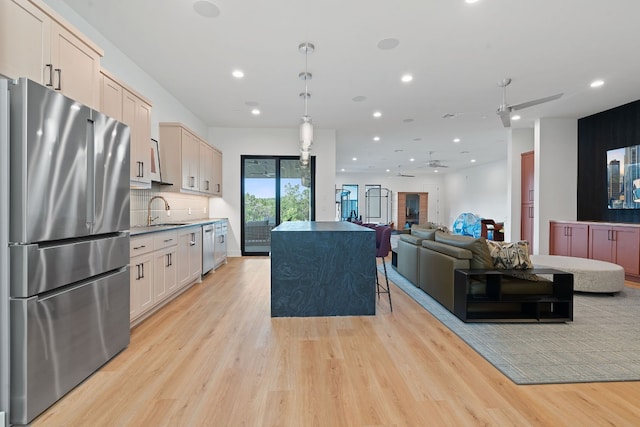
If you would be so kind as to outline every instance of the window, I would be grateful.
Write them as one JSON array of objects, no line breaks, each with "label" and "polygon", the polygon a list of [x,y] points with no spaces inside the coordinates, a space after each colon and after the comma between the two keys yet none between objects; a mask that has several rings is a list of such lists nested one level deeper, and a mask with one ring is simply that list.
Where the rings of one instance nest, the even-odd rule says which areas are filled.
[{"label": "window", "polygon": [[358,218],[358,185],[352,184],[344,184],[342,187],[343,192],[349,191],[348,196],[344,202],[341,211],[341,220],[354,220]]}]

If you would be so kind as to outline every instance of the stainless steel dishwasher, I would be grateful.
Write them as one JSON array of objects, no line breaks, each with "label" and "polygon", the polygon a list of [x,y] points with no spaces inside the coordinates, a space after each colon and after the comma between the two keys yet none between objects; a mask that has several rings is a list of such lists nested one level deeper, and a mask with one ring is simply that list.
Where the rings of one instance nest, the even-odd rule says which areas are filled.
[{"label": "stainless steel dishwasher", "polygon": [[202,257],[202,275],[206,274],[214,268],[214,243],[216,238],[215,235],[215,229],[214,224],[207,224],[202,226],[203,232]]}]

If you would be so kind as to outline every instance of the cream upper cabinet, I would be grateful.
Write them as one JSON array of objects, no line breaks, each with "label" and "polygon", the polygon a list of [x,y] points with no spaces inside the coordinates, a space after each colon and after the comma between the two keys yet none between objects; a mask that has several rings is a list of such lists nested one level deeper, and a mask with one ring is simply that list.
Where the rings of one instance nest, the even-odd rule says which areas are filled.
[{"label": "cream upper cabinet", "polygon": [[213,153],[213,169],[212,174],[213,182],[212,193],[218,196],[222,196],[222,154],[223,153],[214,148]]},{"label": "cream upper cabinet", "polygon": [[0,74],[11,78],[26,77],[58,91],[75,100],[95,108],[99,106],[100,68],[100,58],[104,55],[102,50],[67,23],[51,9],[39,0],[0,0]]},{"label": "cream upper cabinet", "polygon": [[200,164],[199,168],[200,190],[202,193],[213,194],[213,187],[214,189],[213,175],[214,149],[207,143],[203,141],[200,141],[200,151],[199,160]]},{"label": "cream upper cabinet", "polygon": [[192,191],[199,191],[199,166],[200,144],[198,139],[191,133],[184,129],[181,129],[181,153],[182,171],[181,175],[182,189]]},{"label": "cream upper cabinet", "polygon": [[151,124],[151,105],[147,100],[119,81],[104,70],[102,70],[100,83],[100,111],[128,125],[131,130],[130,183],[133,188],[151,188],[151,179],[150,175],[151,167],[150,140]]},{"label": "cream upper cabinet", "polygon": [[160,131],[160,148],[161,168],[164,181],[173,185],[163,187],[163,191],[171,191],[210,196],[216,194],[221,194],[221,176],[216,178],[216,152],[221,165],[222,154],[203,139],[180,123],[167,123],[159,123]]}]

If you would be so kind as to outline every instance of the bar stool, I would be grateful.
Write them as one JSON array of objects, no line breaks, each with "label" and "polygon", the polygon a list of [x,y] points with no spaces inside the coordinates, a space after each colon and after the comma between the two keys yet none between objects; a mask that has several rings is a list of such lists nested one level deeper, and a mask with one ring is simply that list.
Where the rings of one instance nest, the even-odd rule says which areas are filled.
[{"label": "bar stool", "polygon": [[389,299],[390,309],[393,312],[390,291],[385,259],[389,252],[391,247],[390,240],[392,229],[390,226],[378,226],[375,228],[376,234],[376,258],[381,258],[382,260],[386,283],[386,287],[381,283],[378,277],[378,273],[376,270],[376,290],[379,299],[381,294],[387,293]]}]

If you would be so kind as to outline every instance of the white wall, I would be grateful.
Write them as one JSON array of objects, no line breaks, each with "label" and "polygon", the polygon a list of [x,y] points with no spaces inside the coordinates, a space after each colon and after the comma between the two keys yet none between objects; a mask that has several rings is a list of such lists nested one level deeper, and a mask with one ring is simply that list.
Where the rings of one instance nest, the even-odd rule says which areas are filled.
[{"label": "white wall", "polygon": [[93,27],[89,24],[66,4],[59,0],[44,0],[44,2],[80,31],[104,50],[104,56],[101,61],[102,67],[145,97],[152,103],[152,120],[151,137],[157,139],[159,133],[158,122],[181,122],[206,139],[207,133],[207,126],[203,121],[187,109],[172,95],[167,91],[155,80]]},{"label": "white wall", "polygon": [[[228,217],[230,228],[228,238],[228,256],[241,256],[240,234],[241,172],[241,155],[299,155],[299,128],[285,129],[256,129],[216,128],[209,128],[209,141],[223,151],[223,197],[210,199],[210,217]],[[312,155],[316,157],[316,221],[334,221],[335,195],[334,197],[336,131],[315,128]]]},{"label": "white wall", "polygon": [[502,222],[506,220],[508,211],[507,190],[509,178],[507,174],[507,163],[506,159],[465,169],[444,175],[444,187],[447,201],[444,211],[444,221],[450,227],[460,214],[466,212],[471,212],[483,218],[493,219],[497,222]]},{"label": "white wall", "polygon": [[515,241],[521,239],[521,154],[527,152],[534,150],[534,130],[532,129],[512,129],[510,133],[510,138],[508,146],[507,163],[507,174],[509,178],[507,188],[507,203],[508,207],[507,216],[505,223],[505,241]]},{"label": "white wall", "polygon": [[535,153],[535,169],[534,216],[538,220],[534,222],[534,241],[533,254],[549,254],[549,220],[575,220],[577,216],[577,119],[570,119],[544,118],[536,120],[534,131]]},{"label": "white wall", "polygon": [[[363,221],[366,217],[365,196],[365,185],[379,185],[392,191],[391,206],[391,221],[398,226],[397,219],[397,192],[425,192],[429,193],[428,200],[428,211],[427,215],[428,221],[445,224],[441,219],[440,208],[443,204],[441,186],[442,188],[442,177],[434,174],[432,176],[408,178],[410,177],[399,177],[391,172],[389,175],[371,174],[354,174],[337,172],[335,179],[336,188],[339,189],[345,184],[353,184],[358,185],[359,214],[363,215]],[[384,212],[385,207],[383,204],[381,208]]]}]

